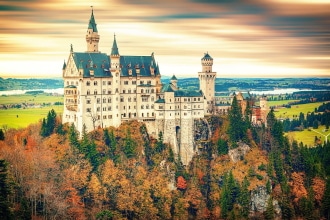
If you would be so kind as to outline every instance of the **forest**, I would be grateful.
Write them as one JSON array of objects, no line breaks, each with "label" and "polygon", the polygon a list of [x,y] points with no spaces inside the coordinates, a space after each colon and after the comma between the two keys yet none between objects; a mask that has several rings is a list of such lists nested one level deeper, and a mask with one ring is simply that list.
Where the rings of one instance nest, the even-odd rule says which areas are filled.
[{"label": "forest", "polygon": [[207,118],[213,137],[206,141],[188,166],[183,166],[179,158],[174,154],[170,146],[163,143],[162,134],[156,139],[150,137],[144,124],[137,121],[124,122],[119,128],[99,128],[89,133],[78,134],[73,125],[61,123],[60,117],[52,109],[42,121],[22,129],[0,129],[0,219],[330,219],[330,143],[321,143],[312,149],[284,136],[283,122],[277,120],[272,109],[267,117],[267,126],[253,127],[250,122],[251,111],[249,105],[243,113],[234,97],[231,110],[227,116],[211,116]]}]

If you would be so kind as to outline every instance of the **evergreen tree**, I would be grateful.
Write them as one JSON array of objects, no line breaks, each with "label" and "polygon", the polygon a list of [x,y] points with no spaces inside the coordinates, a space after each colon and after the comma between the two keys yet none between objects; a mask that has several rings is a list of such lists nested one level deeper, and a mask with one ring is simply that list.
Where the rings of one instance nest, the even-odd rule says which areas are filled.
[{"label": "evergreen tree", "polygon": [[12,214],[10,210],[10,204],[8,200],[8,198],[11,192],[10,187],[8,180],[7,165],[5,161],[6,160],[0,160],[0,215],[1,219],[12,219]]},{"label": "evergreen tree", "polygon": [[45,117],[42,122],[42,125],[40,134],[44,137],[46,137],[50,135],[54,131],[56,124],[56,113],[53,109],[48,112],[46,120]]},{"label": "evergreen tree", "polygon": [[131,158],[135,156],[136,156],[136,145],[135,141],[131,138],[131,134],[129,129],[127,129],[126,136],[124,142],[124,152],[127,158]]},{"label": "evergreen tree", "polygon": [[163,142],[163,136],[162,132],[159,132],[158,137],[158,139],[156,145],[155,150],[157,153],[161,153],[165,148],[165,144]]},{"label": "evergreen tree", "polygon": [[5,135],[2,129],[0,129],[0,140],[5,140]]},{"label": "evergreen tree", "polygon": [[246,138],[246,125],[243,119],[241,108],[236,98],[236,96],[234,96],[230,111],[229,112],[229,124],[228,131],[229,137],[232,147],[236,147],[237,146],[237,142],[241,140],[245,140]]},{"label": "evergreen tree", "polygon": [[326,182],[326,186],[323,197],[322,201],[322,205],[323,217],[327,218],[325,219],[330,219],[330,178],[328,178]]},{"label": "evergreen tree", "polygon": [[240,190],[239,195],[238,201],[241,206],[241,218],[242,216],[245,220],[248,217],[250,205],[250,193],[248,189],[248,187],[250,184],[246,176],[245,176]]},{"label": "evergreen tree", "polygon": [[228,154],[228,146],[227,141],[226,141],[222,139],[218,139],[217,144],[217,150],[219,155],[224,155]]},{"label": "evergreen tree", "polygon": [[264,216],[266,220],[269,220],[274,219],[275,212],[274,209],[272,196],[271,198],[270,196],[267,202],[266,212],[265,210],[264,215]]},{"label": "evergreen tree", "polygon": [[72,123],[69,128],[69,134],[68,132],[70,146],[75,147],[73,148],[79,149],[80,147],[80,145],[78,139],[78,133],[75,128],[74,124]]}]

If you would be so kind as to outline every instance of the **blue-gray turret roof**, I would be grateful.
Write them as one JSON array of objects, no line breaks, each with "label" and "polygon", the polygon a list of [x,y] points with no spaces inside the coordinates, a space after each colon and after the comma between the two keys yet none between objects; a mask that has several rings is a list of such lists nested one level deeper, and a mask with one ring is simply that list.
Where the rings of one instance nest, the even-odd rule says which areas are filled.
[{"label": "blue-gray turret roof", "polygon": [[91,16],[89,22],[88,29],[92,29],[94,33],[95,32],[99,32],[97,30],[97,25],[95,21],[95,19],[93,13],[93,8],[92,11]]},{"label": "blue-gray turret roof", "polygon": [[65,70],[66,66],[66,64],[65,59],[63,65],[62,70]]},{"label": "blue-gray turret roof", "polygon": [[202,59],[214,59],[207,53],[209,52],[205,53]]},{"label": "blue-gray turret roof", "polygon": [[162,93],[165,92],[174,92],[174,91],[171,86],[170,84],[166,84],[162,87],[161,91]]},{"label": "blue-gray turret roof", "polygon": [[114,34],[114,39],[112,49],[111,51],[111,55],[118,56],[119,56],[119,52],[116,41],[116,37]]},{"label": "blue-gray turret roof", "polygon": [[171,80],[177,80],[177,79],[174,74],[171,78]]}]

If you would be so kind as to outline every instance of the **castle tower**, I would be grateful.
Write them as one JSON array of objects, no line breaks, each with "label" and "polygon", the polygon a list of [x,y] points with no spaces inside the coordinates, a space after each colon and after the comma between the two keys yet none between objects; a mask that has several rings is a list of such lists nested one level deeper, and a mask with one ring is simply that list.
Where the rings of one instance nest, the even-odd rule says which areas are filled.
[{"label": "castle tower", "polygon": [[120,64],[120,56],[116,41],[116,37],[114,34],[114,39],[112,48],[110,56],[110,71],[113,78],[113,86],[114,90],[113,105],[112,107],[113,111],[113,126],[118,127],[121,123],[120,103],[120,75],[121,71]]},{"label": "castle tower", "polygon": [[177,79],[174,74],[170,80],[170,82],[177,90]]},{"label": "castle tower", "polygon": [[205,53],[203,58],[201,60],[202,68],[202,72],[199,72],[198,74],[200,85],[200,89],[203,93],[205,100],[206,98],[208,108],[212,108],[209,106],[213,106],[214,99],[215,93],[215,84],[216,72],[212,72],[213,60],[213,58],[207,53]]},{"label": "castle tower", "polygon": [[99,52],[98,49],[98,45],[100,36],[98,35],[97,26],[96,22],[95,21],[93,13],[93,8],[92,11],[88,26],[86,37],[87,48],[87,52]]}]

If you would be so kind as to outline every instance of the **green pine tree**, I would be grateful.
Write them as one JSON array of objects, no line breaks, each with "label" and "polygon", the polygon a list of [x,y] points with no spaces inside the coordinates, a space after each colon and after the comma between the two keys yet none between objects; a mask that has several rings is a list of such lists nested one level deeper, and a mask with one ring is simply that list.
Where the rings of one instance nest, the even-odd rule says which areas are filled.
[{"label": "green pine tree", "polygon": [[0,217],[5,220],[8,219],[12,219],[12,214],[10,208],[10,204],[8,198],[11,192],[11,188],[9,183],[8,180],[8,176],[7,165],[5,160],[0,160]]}]

